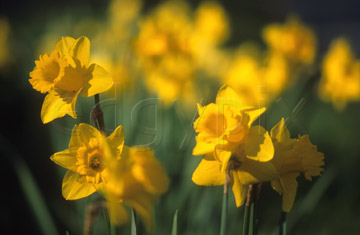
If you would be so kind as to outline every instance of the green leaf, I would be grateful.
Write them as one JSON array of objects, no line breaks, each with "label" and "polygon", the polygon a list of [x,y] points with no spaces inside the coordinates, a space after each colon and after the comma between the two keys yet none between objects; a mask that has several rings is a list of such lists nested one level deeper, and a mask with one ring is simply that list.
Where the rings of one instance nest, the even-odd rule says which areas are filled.
[{"label": "green leaf", "polygon": [[178,210],[176,210],[174,215],[172,229],[172,233],[170,234],[174,235],[177,235],[177,224]]},{"label": "green leaf", "polygon": [[134,211],[132,208],[131,213],[131,235],[135,235],[137,234],[136,227],[136,223],[135,218]]},{"label": "green leaf", "polygon": [[221,220],[220,235],[224,235],[226,234],[226,230],[227,214],[227,209],[228,199],[228,195],[224,193],[223,198],[222,209]]}]

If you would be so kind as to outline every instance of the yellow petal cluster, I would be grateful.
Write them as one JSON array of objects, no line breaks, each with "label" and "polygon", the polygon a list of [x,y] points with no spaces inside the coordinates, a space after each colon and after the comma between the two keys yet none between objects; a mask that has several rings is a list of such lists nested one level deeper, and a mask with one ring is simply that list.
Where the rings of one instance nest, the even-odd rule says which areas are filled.
[{"label": "yellow petal cluster", "polygon": [[109,209],[111,220],[116,224],[122,224],[127,222],[127,217],[122,216],[124,209],[118,209],[126,205],[132,207],[141,217],[150,231],[152,228],[152,206],[156,201],[157,197],[167,191],[168,187],[168,180],[164,169],[161,164],[157,161],[152,150],[147,148],[132,148],[125,146],[119,158],[113,158],[105,161],[104,165],[109,171],[109,176],[108,181],[104,188],[105,192],[105,196],[109,202]]},{"label": "yellow petal cluster", "polygon": [[286,126],[283,118],[279,123],[272,128],[271,133],[275,149],[275,154],[272,162],[279,173],[279,177],[271,181],[272,188],[283,196],[282,206],[282,210],[286,212],[290,211],[294,203],[295,198],[298,185],[296,179],[301,173],[304,173],[305,178],[311,182],[313,176],[319,176],[324,169],[320,167],[324,165],[324,158],[323,154],[317,151],[317,147],[310,142],[308,135],[299,136],[297,139],[291,139],[289,131]]},{"label": "yellow petal cluster", "polygon": [[265,41],[270,49],[283,54],[286,57],[294,62],[297,62],[307,64],[312,63],[315,57],[316,47],[316,40],[314,34],[311,29],[302,24],[302,22],[295,17],[289,17],[287,21],[283,25],[279,24],[272,24],[266,27],[263,31],[263,37]]},{"label": "yellow petal cluster", "polygon": [[322,70],[322,76],[319,87],[319,95],[321,99],[327,102],[332,102],[336,109],[340,111],[344,109],[348,102],[360,100],[360,60],[355,59],[348,41],[342,37],[332,42],[331,46],[324,59]]},{"label": "yellow petal cluster", "polygon": [[90,54],[90,40],[86,37],[81,37],[77,39],[70,37],[64,37],[57,42],[54,50],[49,57],[48,53],[40,57],[39,60],[35,61],[36,66],[30,74],[31,79],[29,81],[34,89],[43,93],[48,93],[45,98],[41,112],[41,118],[43,123],[47,123],[57,118],[62,117],[67,114],[76,119],[75,105],[79,92],[85,97],[89,97],[107,90],[113,86],[113,80],[106,70],[96,64],[89,64]]},{"label": "yellow petal cluster", "polygon": [[214,2],[202,3],[193,18],[188,5],[182,1],[169,1],[156,8],[153,12],[143,19],[140,25],[140,32],[135,44],[136,52],[139,57],[140,63],[144,71],[146,81],[146,85],[150,91],[155,93],[163,100],[165,104],[171,104],[174,100],[179,99],[193,103],[197,100],[195,86],[195,77],[197,70],[203,70],[210,73],[218,73],[223,62],[222,57],[216,48],[216,46],[226,39],[229,32],[227,20],[224,10],[220,6]]},{"label": "yellow petal cluster", "polygon": [[238,95],[229,87],[225,85],[219,91],[215,102],[203,107],[198,105],[199,118],[194,123],[194,128],[198,135],[196,138],[196,145],[193,151],[194,155],[205,155],[197,168],[194,172],[192,178],[193,182],[199,185],[211,186],[224,184],[227,172],[230,172],[232,179],[231,185],[235,198],[237,206],[241,206],[244,202],[249,184],[268,181],[276,176],[276,169],[270,161],[273,157],[274,153],[274,149],[272,141],[268,132],[261,126],[251,126],[254,121],[265,111],[265,108],[256,108],[243,105]]},{"label": "yellow petal cluster", "polygon": [[152,206],[159,195],[167,191],[168,185],[168,180],[165,172],[162,166],[156,159],[152,150],[145,148],[132,148],[124,145],[124,135],[122,126],[117,127],[116,129],[110,136],[106,137],[99,131],[95,128],[87,124],[81,123],[80,125],[76,125],[73,130],[69,145],[69,149],[56,153],[51,156],[51,160],[68,170],[64,177],[62,187],[62,192],[65,199],[70,200],[79,199],[88,196],[96,191],[103,192],[107,200],[112,222],[116,224],[121,224],[127,222],[129,216],[125,205],[134,208],[144,220],[148,228],[151,229],[152,223]]},{"label": "yellow petal cluster", "polygon": [[273,51],[264,58],[259,57],[259,51],[251,45],[244,45],[239,50],[224,76],[224,82],[235,89],[241,97],[243,103],[247,105],[256,106],[265,106],[278,97],[281,93],[289,84],[290,73],[287,61],[281,54]]}]

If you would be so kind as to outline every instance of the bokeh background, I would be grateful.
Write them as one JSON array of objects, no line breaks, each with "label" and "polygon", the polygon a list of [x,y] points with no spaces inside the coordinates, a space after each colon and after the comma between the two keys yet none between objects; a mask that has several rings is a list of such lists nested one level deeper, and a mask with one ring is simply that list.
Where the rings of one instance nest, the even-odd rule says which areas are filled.
[{"label": "bokeh background", "polygon": [[[155,208],[155,229],[153,234],[170,234],[174,212],[178,209],[178,234],[218,234],[220,226],[222,187],[200,187],[191,182],[191,175],[202,157],[193,157],[191,153],[195,143],[192,121],[196,116],[196,103],[206,104],[214,101],[217,91],[224,81],[220,73],[226,73],[227,64],[236,59],[236,53],[245,47],[253,53],[262,55],[268,49],[262,35],[263,29],[273,23],[284,24],[290,16],[296,16],[303,24],[312,29],[316,39],[316,56],[312,62],[280,91],[267,103],[268,111],[260,122],[268,130],[283,117],[289,117],[288,124],[294,138],[299,134],[309,134],[311,140],[325,156],[324,174],[310,182],[298,177],[299,186],[294,208],[288,215],[288,234],[359,234],[360,208],[359,172],[360,108],[359,99],[353,99],[344,107],[340,109],[330,102],[324,102],[318,95],[323,60],[333,40],[343,36],[348,40],[355,58],[360,58],[360,28],[359,1],[254,1],[250,2],[232,1],[217,2],[226,17],[227,28],[223,33],[221,23],[217,39],[213,39],[211,34],[194,41],[196,49],[174,46],[175,53],[185,53],[162,67],[159,63],[156,53],[161,53],[161,43],[146,47],[148,51],[141,46],[152,36],[151,29],[144,30],[148,18],[163,23],[166,30],[169,15],[155,20],[156,10],[169,3],[161,1],[101,1],[97,0],[61,1],[50,1],[0,0],[0,93],[1,121],[0,130],[1,174],[1,229],[16,234],[81,234],[86,205],[99,196],[95,195],[76,201],[66,201],[61,194],[61,182],[65,171],[48,159],[53,153],[67,148],[72,127],[77,123],[83,122],[92,123],[90,116],[93,100],[80,98],[76,107],[79,117],[76,121],[67,116],[44,126],[39,116],[44,96],[32,89],[28,79],[40,54],[51,53],[56,41],[63,36],[88,36],[92,44],[92,59],[110,70],[117,82],[114,89],[101,96],[106,125],[109,132],[119,125],[124,125],[126,145],[149,145],[155,149],[157,158],[164,166],[171,182],[169,191],[161,197]],[[258,210],[259,234],[276,234],[281,208],[281,198],[268,184],[264,184]],[[203,1],[179,2],[180,6],[174,10],[182,16],[172,18],[179,19],[176,38],[186,38],[186,29],[192,25]],[[243,208],[235,208],[233,196],[229,196],[228,234],[237,234],[241,232]],[[95,224],[95,234],[104,234],[104,220],[101,216]],[[182,86],[167,83],[166,75],[171,74]],[[130,224],[118,229],[125,234],[129,234]],[[190,83],[186,80],[182,76],[193,77]],[[214,60],[204,62],[201,58],[210,58]]]}]

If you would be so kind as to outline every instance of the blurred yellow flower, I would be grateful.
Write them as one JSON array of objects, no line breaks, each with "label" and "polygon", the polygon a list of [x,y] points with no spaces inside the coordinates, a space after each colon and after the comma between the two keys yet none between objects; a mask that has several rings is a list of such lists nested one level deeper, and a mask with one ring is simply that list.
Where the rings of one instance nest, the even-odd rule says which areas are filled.
[{"label": "blurred yellow flower", "polygon": [[295,17],[290,17],[283,25],[279,24],[271,24],[264,28],[263,33],[263,37],[265,41],[268,45],[270,49],[281,53],[289,59],[294,62],[298,62],[308,64],[313,62],[315,56],[316,50],[316,39],[312,30],[304,25],[303,26],[302,22]]},{"label": "blurred yellow flower", "polygon": [[193,83],[194,77],[195,64],[191,53],[190,46],[191,35],[193,26],[189,14],[189,10],[187,4],[181,1],[170,1],[161,5],[142,21],[140,25],[140,32],[136,42],[136,51],[138,55],[145,74],[146,84],[149,90],[157,94],[163,100],[165,104],[171,104],[176,98],[187,99],[187,95],[192,94],[184,91],[185,89],[192,86],[188,83]]},{"label": "blurred yellow flower", "polygon": [[73,128],[71,138],[69,144],[69,149],[59,152],[58,152],[51,156],[52,161],[68,170],[64,177],[62,187],[62,193],[65,199],[70,200],[79,199],[90,195],[96,191],[101,189],[104,182],[106,182],[107,170],[104,166],[105,159],[118,155],[122,152],[124,141],[124,136],[122,126],[119,126],[110,136],[106,137],[99,131],[95,128],[85,123],[81,123]]},{"label": "blurred yellow flower", "polygon": [[360,100],[360,61],[355,59],[348,42],[344,38],[340,38],[332,42],[329,50],[324,59],[322,70],[322,76],[319,87],[319,95],[321,99],[328,102],[331,101],[337,110],[341,111],[346,107],[347,102]]},{"label": "blurred yellow flower", "polygon": [[218,78],[226,71],[226,67],[229,63],[229,59],[227,53],[220,49],[219,45],[225,41],[230,36],[230,29],[228,19],[225,11],[220,4],[214,1],[207,1],[201,3],[195,13],[195,18],[193,24],[193,30],[191,35],[191,43],[190,47],[194,62],[199,70],[203,71],[208,75]]},{"label": "blurred yellow flower", "polygon": [[196,11],[195,20],[195,33],[201,35],[199,36],[203,39],[203,43],[209,43],[216,44],[221,42],[228,38],[229,34],[229,30],[228,20],[224,9],[216,2],[208,1],[209,2],[202,3]]},{"label": "blurred yellow flower", "polygon": [[271,181],[272,188],[281,195],[283,195],[282,206],[282,210],[286,212],[290,211],[294,203],[298,184],[296,180],[300,173],[304,173],[306,179],[311,181],[313,176],[319,176],[324,169],[320,167],[324,165],[324,155],[317,151],[317,147],[310,142],[308,135],[299,136],[297,139],[291,139],[289,131],[286,126],[283,118],[281,121],[272,128],[271,133],[275,149],[275,155],[271,162],[274,164],[279,173],[279,177]]},{"label": "blurred yellow flower", "polygon": [[132,207],[141,217],[150,231],[152,228],[152,205],[155,203],[158,196],[166,192],[168,188],[168,179],[164,169],[162,166],[156,159],[153,151],[147,148],[133,148],[124,146],[120,158],[111,158],[104,162],[104,166],[109,170],[109,175],[108,182],[104,185],[105,197],[107,198],[111,221],[116,224],[122,224],[128,221],[128,214],[125,208],[125,205]]},{"label": "blurred yellow flower", "polygon": [[9,62],[9,58],[11,57],[10,52],[9,38],[10,34],[10,26],[7,20],[5,19],[0,18],[0,69],[5,69],[5,65]]},{"label": "blurred yellow flower", "polygon": [[35,61],[36,66],[30,74],[31,79],[29,81],[34,89],[43,93],[48,92],[43,104],[41,112],[41,116],[43,123],[47,123],[66,114],[76,118],[75,106],[78,94],[81,92],[84,97],[89,97],[107,90],[113,86],[113,80],[106,70],[96,64],[88,65],[90,54],[90,40],[86,37],[81,37],[77,39],[70,37],[64,37],[56,43],[55,49],[49,57],[47,54],[40,56],[39,60]]},{"label": "blurred yellow flower", "polygon": [[291,84],[288,66],[285,58],[280,53],[270,52],[265,58],[261,58],[259,51],[251,45],[243,45],[239,50],[230,65],[228,70],[223,77],[225,83],[234,88],[241,97],[243,103],[247,105],[256,106],[265,106],[278,97],[284,90],[287,87]]},{"label": "blurred yellow flower", "polygon": [[199,117],[194,123],[194,130],[199,133],[196,139],[196,145],[193,151],[193,155],[206,155],[202,160],[197,168],[194,172],[192,178],[193,182],[199,185],[211,186],[224,184],[226,175],[229,173],[232,178],[231,183],[236,202],[237,207],[242,205],[246,196],[247,186],[251,184],[270,180],[276,176],[276,171],[273,165],[269,161],[273,158],[274,148],[269,134],[262,126],[251,126],[254,121],[265,111],[265,108],[256,108],[243,106],[239,97],[229,86],[223,86],[219,91],[216,100],[216,104],[212,103],[204,107],[198,105]]}]

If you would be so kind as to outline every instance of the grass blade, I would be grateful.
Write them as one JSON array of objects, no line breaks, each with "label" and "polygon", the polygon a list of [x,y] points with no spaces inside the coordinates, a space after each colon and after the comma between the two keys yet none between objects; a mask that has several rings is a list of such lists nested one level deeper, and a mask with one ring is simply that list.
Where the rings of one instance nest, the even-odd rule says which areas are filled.
[{"label": "grass blade", "polygon": [[243,230],[242,234],[245,235],[247,235],[249,230],[249,206],[247,206],[245,205],[244,215],[243,222]]},{"label": "grass blade", "polygon": [[226,230],[227,214],[227,210],[228,198],[227,193],[224,193],[223,198],[222,209],[221,220],[220,235],[224,235],[226,234]]},{"label": "grass blade", "polygon": [[131,235],[135,235],[137,234],[136,227],[136,223],[135,219],[134,210],[131,210]]},{"label": "grass blade", "polygon": [[284,212],[282,211],[280,216],[279,227],[279,235],[286,235],[286,212]]},{"label": "grass blade", "polygon": [[178,210],[176,210],[174,216],[173,220],[172,231],[171,235],[177,235],[177,224]]},{"label": "grass blade", "polygon": [[255,224],[255,203],[252,203],[250,207],[250,211],[249,226],[249,231],[248,229],[249,233],[247,234],[252,235],[255,233],[254,222]]}]

